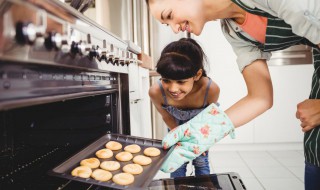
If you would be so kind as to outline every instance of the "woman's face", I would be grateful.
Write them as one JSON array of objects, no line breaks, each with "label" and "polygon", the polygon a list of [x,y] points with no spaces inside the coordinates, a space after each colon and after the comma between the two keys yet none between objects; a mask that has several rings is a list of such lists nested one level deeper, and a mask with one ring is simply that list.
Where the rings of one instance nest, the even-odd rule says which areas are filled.
[{"label": "woman's face", "polygon": [[203,4],[203,0],[151,0],[149,4],[151,14],[159,21],[164,24],[169,25],[175,33],[182,31],[187,31],[196,35],[200,35],[203,29],[204,25],[206,21],[204,13]]},{"label": "woman's face", "polygon": [[193,88],[194,82],[194,77],[190,78],[181,80],[173,80],[165,78],[161,78],[162,85],[164,89],[171,98],[176,101],[182,100],[186,95],[190,93]]}]

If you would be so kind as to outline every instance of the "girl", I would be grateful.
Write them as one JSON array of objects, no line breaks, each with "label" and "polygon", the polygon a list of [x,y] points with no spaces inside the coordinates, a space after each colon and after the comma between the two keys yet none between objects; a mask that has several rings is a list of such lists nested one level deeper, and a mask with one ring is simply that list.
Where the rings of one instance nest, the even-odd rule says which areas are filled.
[{"label": "girl", "polygon": [[314,65],[315,71],[312,78],[312,90],[308,99],[298,104],[296,116],[301,122],[302,131],[305,132],[304,142],[305,158],[306,162],[305,167],[305,190],[320,189],[320,107],[320,86],[319,82],[320,76],[320,52],[319,48],[320,38],[320,5],[319,0],[146,0],[149,5],[150,11],[153,16],[162,23],[170,26],[174,32],[187,31],[196,35],[201,34],[205,23],[214,20],[221,19],[223,33],[231,45],[237,57],[237,61],[239,68],[242,73],[246,83],[248,91],[247,95],[225,111],[236,127],[243,125],[256,117],[271,107],[273,103],[273,93],[271,80],[266,60],[270,58],[272,51],[283,49],[298,44],[304,44],[313,48]]},{"label": "girl", "polygon": [[[156,67],[157,72],[161,75],[161,79],[149,89],[149,93],[151,100],[169,128],[171,130],[191,119],[200,112],[208,105],[212,103],[216,103],[218,99],[220,90],[217,84],[207,77],[204,67],[205,54],[198,43],[194,40],[189,38],[183,38],[167,45],[162,52]],[[199,175],[210,174],[210,170],[208,162],[208,154],[206,153],[196,158],[192,163],[195,168],[195,176]],[[187,163],[186,163],[170,175],[173,177],[181,177],[186,176],[186,169]]]}]

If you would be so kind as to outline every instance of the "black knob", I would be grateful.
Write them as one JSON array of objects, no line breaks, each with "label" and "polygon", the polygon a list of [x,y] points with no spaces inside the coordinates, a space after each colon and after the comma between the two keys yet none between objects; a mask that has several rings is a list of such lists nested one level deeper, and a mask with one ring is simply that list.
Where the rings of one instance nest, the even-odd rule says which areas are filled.
[{"label": "black knob", "polygon": [[36,38],[36,30],[35,26],[31,23],[27,23],[19,21],[19,22],[16,23],[16,36],[15,36],[17,43],[24,45],[24,44],[28,44],[32,45],[34,42]]},{"label": "black knob", "polygon": [[44,44],[47,49],[49,50],[56,49],[56,50],[60,49],[60,48],[62,44],[62,39],[60,34],[55,32],[49,32],[46,37],[45,40]]}]

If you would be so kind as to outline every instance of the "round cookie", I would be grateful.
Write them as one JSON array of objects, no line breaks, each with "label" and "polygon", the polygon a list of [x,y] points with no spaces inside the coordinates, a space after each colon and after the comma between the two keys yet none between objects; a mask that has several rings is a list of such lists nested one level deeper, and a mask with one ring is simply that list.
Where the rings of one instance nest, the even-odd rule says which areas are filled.
[{"label": "round cookie", "polygon": [[114,183],[121,185],[128,185],[134,182],[134,176],[132,174],[126,173],[119,173],[115,175],[114,175],[112,179]]},{"label": "round cookie", "polygon": [[134,163],[138,164],[143,166],[148,165],[152,162],[152,159],[149,157],[142,155],[138,155],[134,157],[133,160]]},{"label": "round cookie", "polygon": [[118,153],[115,157],[117,160],[122,161],[130,161],[133,157],[133,155],[131,153],[127,152],[122,152]]},{"label": "round cookie", "polygon": [[113,151],[117,150],[120,150],[122,148],[122,144],[118,142],[114,141],[110,141],[106,144],[106,148],[107,148],[111,150],[115,150]]},{"label": "round cookie", "polygon": [[161,152],[160,151],[158,148],[153,147],[149,147],[144,150],[144,154],[147,156],[153,156],[151,157],[159,156]]},{"label": "round cookie", "polygon": [[111,173],[108,171],[101,169],[97,169],[93,171],[91,175],[92,178],[99,181],[107,181],[111,179],[112,177],[112,173]]},{"label": "round cookie", "polygon": [[108,149],[101,149],[96,152],[96,156],[99,158],[109,158],[113,156],[113,154],[112,150]]},{"label": "round cookie", "polygon": [[92,172],[91,168],[87,166],[80,166],[76,167],[76,168],[72,170],[71,175],[74,176],[80,177],[83,178],[89,178]]},{"label": "round cookie", "polygon": [[100,164],[100,163],[99,159],[95,158],[87,158],[89,159],[85,159],[80,162],[80,165],[85,166],[87,166],[91,168],[98,168]]},{"label": "round cookie", "polygon": [[139,174],[143,172],[143,167],[141,165],[137,164],[128,164],[123,167],[123,171],[126,173],[134,174],[135,175]]},{"label": "round cookie", "polygon": [[120,167],[120,163],[116,161],[103,161],[100,165],[101,168],[108,171],[114,171],[119,169]]},{"label": "round cookie", "polygon": [[141,151],[141,147],[139,145],[135,144],[132,144],[127,146],[123,149],[126,151],[132,153],[137,153]]}]

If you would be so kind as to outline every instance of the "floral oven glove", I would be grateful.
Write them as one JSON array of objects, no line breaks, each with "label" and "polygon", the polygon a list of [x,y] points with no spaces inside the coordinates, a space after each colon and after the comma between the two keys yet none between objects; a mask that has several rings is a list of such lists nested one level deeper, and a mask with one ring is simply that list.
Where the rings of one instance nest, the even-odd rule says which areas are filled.
[{"label": "floral oven glove", "polygon": [[229,134],[230,134],[231,138],[235,138],[234,131],[234,127],[232,123],[226,114],[221,110],[220,110],[216,104],[213,103],[206,108],[192,119],[184,124],[177,127],[170,131],[164,138],[162,142],[163,148],[166,149],[176,144],[176,146],[164,163],[161,168],[163,172],[169,173],[173,172],[186,162],[191,161],[206,151],[214,144]]}]

